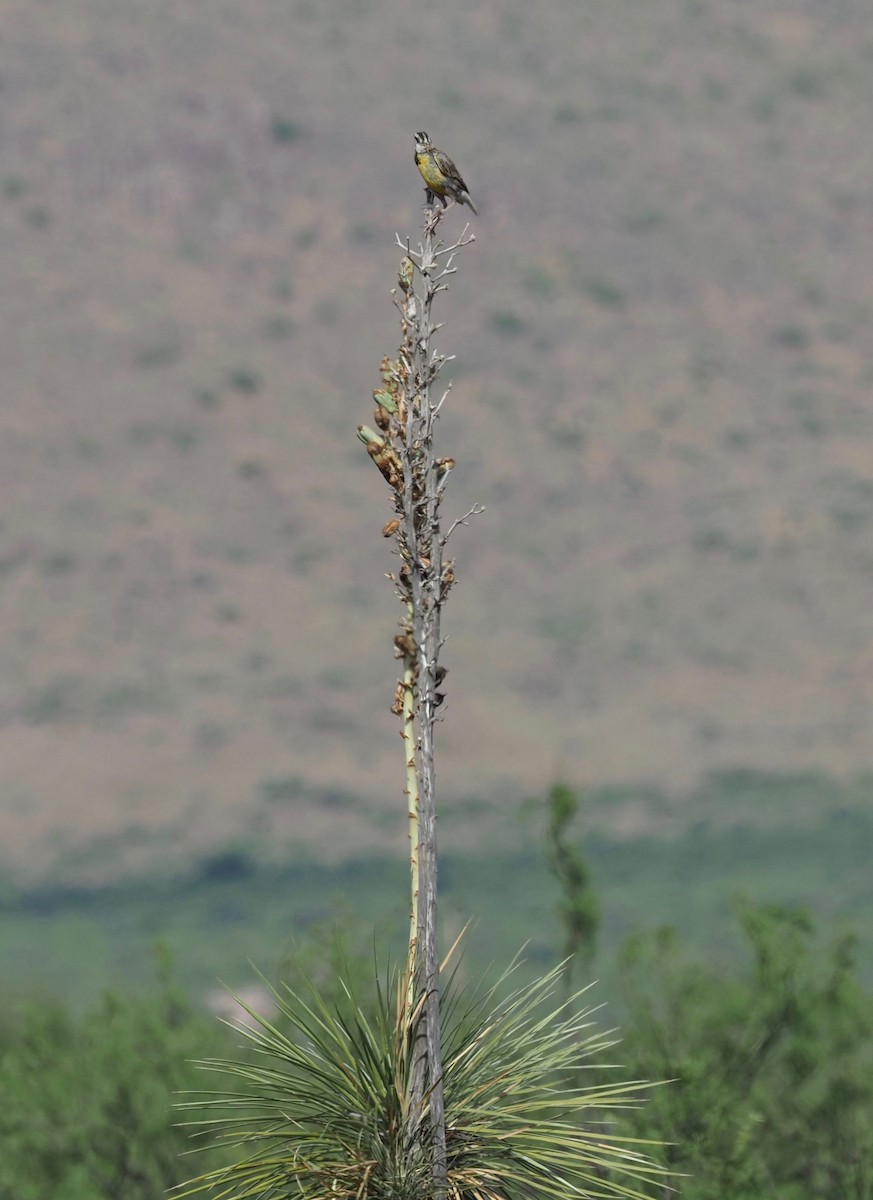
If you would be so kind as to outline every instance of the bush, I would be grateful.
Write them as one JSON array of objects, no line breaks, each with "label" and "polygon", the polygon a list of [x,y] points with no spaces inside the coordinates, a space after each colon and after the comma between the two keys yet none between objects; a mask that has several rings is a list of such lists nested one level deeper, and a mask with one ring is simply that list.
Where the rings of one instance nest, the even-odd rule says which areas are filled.
[{"label": "bush", "polygon": [[631,1116],[637,1136],[650,1136],[674,1143],[667,1151],[674,1185],[686,1200],[754,1200],[777,1196],[782,1200],[859,1200],[873,1196],[873,1000],[858,983],[854,959],[854,938],[845,935],[820,948],[811,919],[805,912],[774,906],[744,906],[739,918],[751,952],[751,967],[742,978],[730,978],[686,959],[670,929],[629,941],[620,966],[621,987],[629,1012],[623,1046],[627,1060],[644,1077],[676,1081],[653,1091],[648,1104]]},{"label": "bush", "polygon": [[[190,1062],[224,1049],[227,1038],[215,1019],[200,1015],[164,980],[158,997],[134,1000],[108,993],[95,1011],[79,1019],[54,1002],[33,1002],[19,1015],[9,1014],[0,1032],[0,1200],[100,1200],[164,1200],[166,1190],[192,1174],[191,1160],[179,1156],[193,1148],[188,1129],[178,1127],[179,1114],[171,1108],[180,1090],[202,1087],[202,1076]],[[212,1150],[197,1164],[219,1166],[220,1160]]]}]

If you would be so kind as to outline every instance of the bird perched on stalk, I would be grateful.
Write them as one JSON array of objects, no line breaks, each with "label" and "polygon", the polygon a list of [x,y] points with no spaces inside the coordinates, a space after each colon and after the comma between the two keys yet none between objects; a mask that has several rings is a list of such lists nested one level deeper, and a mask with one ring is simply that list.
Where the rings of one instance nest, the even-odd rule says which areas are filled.
[{"label": "bird perched on stalk", "polygon": [[449,197],[461,205],[465,204],[478,216],[478,211],[470,195],[465,182],[451,158],[443,152],[435,148],[426,132],[422,131],[415,134],[415,162],[426,185],[428,203],[432,203],[435,196],[440,198],[445,210]]}]

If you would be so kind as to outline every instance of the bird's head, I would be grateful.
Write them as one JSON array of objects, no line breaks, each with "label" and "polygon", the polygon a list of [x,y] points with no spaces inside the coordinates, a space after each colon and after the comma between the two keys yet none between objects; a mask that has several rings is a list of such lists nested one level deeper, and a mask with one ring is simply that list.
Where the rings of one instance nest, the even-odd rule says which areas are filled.
[{"label": "bird's head", "polygon": [[426,132],[420,131],[415,134],[415,139],[416,149],[420,151],[429,150],[433,148],[433,144]]}]

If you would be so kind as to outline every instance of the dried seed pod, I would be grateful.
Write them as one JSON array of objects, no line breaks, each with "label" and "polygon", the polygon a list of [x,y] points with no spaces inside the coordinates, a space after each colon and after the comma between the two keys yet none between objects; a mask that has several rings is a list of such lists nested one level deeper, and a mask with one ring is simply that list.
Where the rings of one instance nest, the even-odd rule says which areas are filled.
[{"label": "dried seed pod", "polygon": [[395,518],[386,523],[382,530],[382,536],[386,538],[393,536],[400,527],[401,523],[399,519]]},{"label": "dried seed pod", "polygon": [[389,386],[393,381],[395,385],[399,376],[399,363],[391,360],[389,356],[384,356],[380,365],[380,374],[383,381]]},{"label": "dried seed pod", "polygon": [[402,486],[402,465],[396,453],[390,446],[386,444],[385,439],[366,426],[358,426],[358,436],[365,444],[367,451],[391,487],[396,491]]},{"label": "dried seed pod", "polygon": [[416,658],[417,648],[414,638],[409,634],[398,634],[393,638],[396,651],[398,652],[397,656],[412,660]]}]

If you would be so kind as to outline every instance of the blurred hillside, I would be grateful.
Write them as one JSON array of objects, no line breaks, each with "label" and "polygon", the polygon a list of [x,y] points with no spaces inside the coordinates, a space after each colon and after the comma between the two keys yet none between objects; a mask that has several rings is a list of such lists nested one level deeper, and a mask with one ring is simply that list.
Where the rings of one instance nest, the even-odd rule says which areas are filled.
[{"label": "blurred hillside", "polygon": [[[0,468],[0,841],[17,875],[119,873],[253,836],[328,858],[402,845],[401,767],[391,701],[395,675],[385,487],[353,435],[368,413],[379,360],[398,340],[390,298],[398,257],[393,234],[415,235],[423,196],[412,160],[412,132],[423,127],[454,156],[483,212],[443,310],[442,350],[458,357],[442,443],[459,461],[446,513],[488,509],[454,544],[460,582],[447,613],[449,683],[440,780],[471,844],[491,811],[560,776],[592,786],[639,781],[680,790],[713,769],[822,770],[842,778],[870,767],[873,700],[873,275],[873,34],[867,1],[614,0],[599,6],[496,0],[409,5],[396,0],[153,0],[3,0],[0,330],[4,368]],[[602,813],[611,828],[646,834],[660,817],[629,799]],[[449,847],[463,836],[449,803],[441,830]],[[466,214],[453,211],[442,228],[460,234]]]}]

